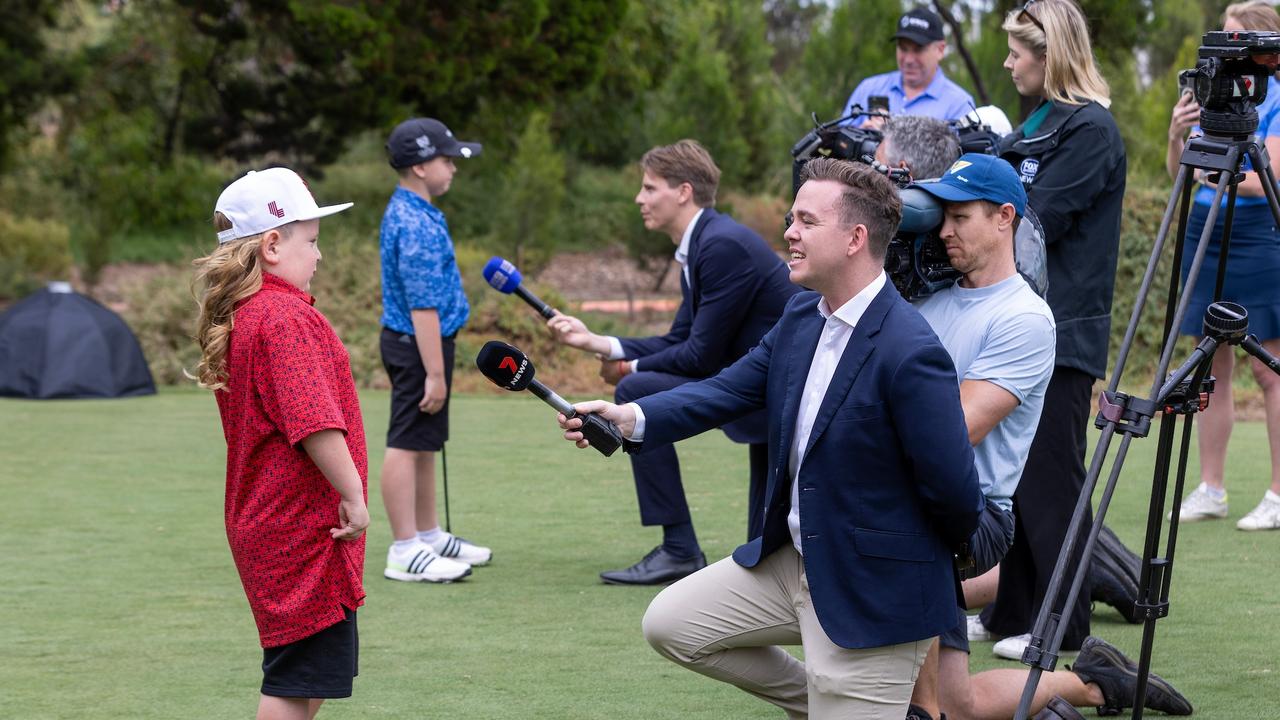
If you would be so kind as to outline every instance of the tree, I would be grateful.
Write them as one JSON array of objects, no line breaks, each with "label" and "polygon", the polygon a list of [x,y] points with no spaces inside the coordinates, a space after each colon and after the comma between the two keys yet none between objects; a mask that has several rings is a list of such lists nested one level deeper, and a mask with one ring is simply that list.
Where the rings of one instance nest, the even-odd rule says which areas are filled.
[{"label": "tree", "polygon": [[549,118],[545,112],[535,111],[529,117],[513,156],[507,165],[500,202],[497,207],[499,222],[495,223],[494,246],[514,250],[515,265],[528,273],[538,269],[549,260],[560,233],[564,232],[560,220],[565,191],[565,165],[563,156],[555,150],[549,126]]},{"label": "tree", "polygon": [[7,0],[0,8],[0,16],[5,20],[0,25],[0,167],[4,166],[8,156],[9,144],[16,131],[24,126],[30,114],[49,97],[69,89],[72,77],[62,60],[50,53],[44,33],[57,25],[59,14],[65,4],[60,0]]}]

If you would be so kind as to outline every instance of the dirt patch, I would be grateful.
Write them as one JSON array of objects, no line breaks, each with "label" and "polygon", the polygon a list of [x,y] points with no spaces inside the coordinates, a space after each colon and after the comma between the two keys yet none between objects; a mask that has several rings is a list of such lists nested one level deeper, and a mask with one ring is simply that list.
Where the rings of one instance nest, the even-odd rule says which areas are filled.
[{"label": "dirt patch", "polygon": [[679,276],[674,259],[656,269],[643,268],[622,250],[615,248],[591,253],[563,253],[556,255],[534,280],[557,290],[568,299],[581,301],[594,300],[600,301],[676,299],[677,303],[681,295]]}]

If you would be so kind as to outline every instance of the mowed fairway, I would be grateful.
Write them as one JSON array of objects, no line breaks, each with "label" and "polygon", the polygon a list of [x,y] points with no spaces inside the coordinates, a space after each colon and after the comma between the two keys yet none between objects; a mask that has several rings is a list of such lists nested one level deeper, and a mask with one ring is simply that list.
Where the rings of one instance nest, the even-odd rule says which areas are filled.
[{"label": "mowed fairway", "polygon": [[[221,529],[224,445],[212,397],[191,390],[167,390],[157,397],[118,401],[0,402],[0,489],[9,509],[0,530],[6,591],[0,607],[0,718],[244,718],[256,709],[261,657],[252,620]],[[579,450],[560,440],[550,409],[529,396],[462,396],[453,403],[449,452],[450,494],[454,531],[495,549],[495,561],[463,582],[444,586],[394,583],[380,577],[389,536],[377,485],[388,400],[385,392],[362,393],[371,453],[371,513],[365,606],[360,610],[361,670],[352,699],[328,703],[320,718],[778,718],[782,713],[736,690],[677,668],[654,653],[640,636],[640,618],[656,589],[605,587],[595,577],[600,570],[628,565],[657,543],[658,531],[640,527],[627,460]],[[1154,668],[1183,691],[1204,719],[1280,718],[1280,533],[1239,533],[1233,523],[1256,504],[1267,484],[1269,463],[1262,425],[1242,422],[1233,441],[1228,483],[1232,500],[1230,520],[1182,526],[1177,553],[1170,616],[1158,623]],[[746,452],[715,431],[680,446],[698,536],[710,559],[723,558],[744,537]],[[1135,441],[1107,522],[1133,548],[1141,544],[1155,438]],[[1136,657],[1141,632],[1104,606],[1096,608],[1093,631]],[[988,642],[974,647],[975,667],[1021,667],[994,659]]]}]

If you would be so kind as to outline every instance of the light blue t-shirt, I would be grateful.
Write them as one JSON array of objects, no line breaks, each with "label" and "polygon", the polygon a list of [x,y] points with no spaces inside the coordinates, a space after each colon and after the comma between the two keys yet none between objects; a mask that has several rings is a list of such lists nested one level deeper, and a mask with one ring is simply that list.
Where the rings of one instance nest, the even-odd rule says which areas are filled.
[{"label": "light blue t-shirt", "polygon": [[[946,121],[962,118],[976,106],[970,94],[948,78],[940,67],[931,82],[922,93],[908,100],[902,84],[900,70],[869,77],[860,82],[846,102],[841,117],[848,115],[854,105],[867,109],[869,98],[874,95],[887,96],[889,103],[889,114],[894,115],[919,115]],[[860,127],[865,119],[861,117],[845,123]]]},{"label": "light blue t-shirt", "polygon": [[1020,274],[984,288],[965,288],[956,284],[919,301],[916,306],[942,342],[957,368],[958,380],[986,380],[1012,393],[1020,404],[988,433],[974,449],[975,463],[983,495],[1001,507],[1010,511],[1012,494],[1018,485],[1041,414],[1046,390],[1053,370],[1055,354],[1055,322],[1047,303],[1033,291]]},{"label": "light blue t-shirt", "polygon": [[[1267,94],[1264,100],[1257,108],[1259,119],[1259,126],[1255,134],[1261,143],[1265,143],[1267,138],[1280,136],[1280,84],[1272,75],[1268,80]],[[1207,206],[1212,204],[1215,193],[1215,188],[1202,184],[1195,193],[1195,203]],[[1267,204],[1266,195],[1258,196],[1237,195],[1236,207],[1258,206]],[[1252,171],[1251,159],[1246,156],[1241,166],[1242,171]],[[1197,125],[1192,128],[1192,133],[1201,135],[1202,129]],[[1225,207],[1228,195],[1224,194],[1221,206]]]}]

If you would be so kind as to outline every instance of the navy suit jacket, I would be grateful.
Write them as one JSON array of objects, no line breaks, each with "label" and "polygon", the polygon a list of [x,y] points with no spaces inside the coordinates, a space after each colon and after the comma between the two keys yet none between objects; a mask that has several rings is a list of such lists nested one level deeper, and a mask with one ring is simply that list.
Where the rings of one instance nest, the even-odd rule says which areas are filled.
[{"label": "navy suit jacket", "polygon": [[[620,339],[626,359],[643,358],[638,369],[699,379],[709,377],[737,360],[758,343],[779,318],[789,299],[801,289],[790,282],[788,267],[757,233],[711,208],[704,209],[692,232],[687,256],[688,282],[681,273],[682,301],[669,332],[661,336]],[[723,428],[737,442],[762,443],[766,437],[766,422],[763,414],[756,414]]]},{"label": "navy suit jacket", "polygon": [[[814,609],[829,639],[845,648],[877,647],[928,638],[954,627],[957,602],[952,554],[975,530],[983,504],[952,361],[924,319],[899,294],[892,284],[886,284],[855,327],[816,417],[798,479],[803,557]],[[732,557],[743,567],[754,567],[764,557],[792,541],[786,520],[790,507],[790,478],[787,466],[801,396],[823,324],[816,293],[804,292],[791,300],[778,324],[742,359],[714,377],[638,400],[647,420],[644,442],[666,443],[689,437],[760,408],[767,408],[770,469],[763,535],[736,549]]]}]

